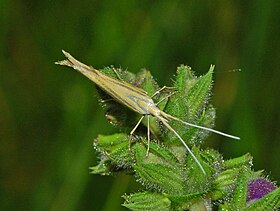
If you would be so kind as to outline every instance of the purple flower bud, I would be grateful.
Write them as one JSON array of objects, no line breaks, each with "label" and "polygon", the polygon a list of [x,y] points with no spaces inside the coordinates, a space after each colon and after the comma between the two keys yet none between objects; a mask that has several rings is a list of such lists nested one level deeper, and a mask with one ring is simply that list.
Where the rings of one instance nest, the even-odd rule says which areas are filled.
[{"label": "purple flower bud", "polygon": [[248,184],[248,189],[247,202],[251,202],[250,201],[259,199],[271,192],[275,189],[276,189],[276,187],[273,183],[266,179],[262,178],[258,178],[251,180]]}]

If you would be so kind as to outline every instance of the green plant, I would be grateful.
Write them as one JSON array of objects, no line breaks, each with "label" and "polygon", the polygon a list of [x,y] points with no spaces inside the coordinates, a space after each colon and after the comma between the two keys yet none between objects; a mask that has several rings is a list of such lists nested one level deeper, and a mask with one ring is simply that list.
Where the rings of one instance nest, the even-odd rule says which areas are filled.
[{"label": "green plant", "polygon": [[[147,158],[146,153],[147,144],[145,122],[143,126],[137,130],[132,139],[131,149],[129,151],[129,133],[140,115],[119,104],[103,91],[98,89],[106,110],[106,116],[109,122],[120,127],[124,132],[107,136],[99,135],[94,143],[96,148],[101,154],[99,164],[91,168],[91,173],[105,175],[121,171],[131,172],[146,189],[145,191],[123,196],[125,200],[123,206],[133,210],[211,210],[215,205],[221,210],[270,210],[280,207],[280,189],[266,179],[262,171],[254,172],[252,168],[252,158],[250,154],[246,154],[240,157],[228,160],[224,160],[221,154],[213,149],[203,149],[199,146],[204,142],[209,132],[183,125],[179,122],[170,122],[172,126],[192,149],[192,151],[207,172],[205,176],[199,167],[178,140],[176,136],[163,126],[157,120],[152,118],[150,127],[153,135],[153,140],[150,145],[150,153]],[[160,101],[174,91],[174,94],[159,104],[160,109],[183,120],[210,128],[214,127],[215,110],[209,102],[212,84],[212,72],[211,68],[204,76],[196,77],[190,67],[182,65],[177,69],[177,74],[174,81],[174,89],[168,89],[153,98],[155,103]],[[118,69],[119,75],[126,81],[144,89],[150,95],[160,88],[149,71],[143,70],[135,75],[129,72]],[[100,70],[112,77],[116,77],[113,66]]]}]

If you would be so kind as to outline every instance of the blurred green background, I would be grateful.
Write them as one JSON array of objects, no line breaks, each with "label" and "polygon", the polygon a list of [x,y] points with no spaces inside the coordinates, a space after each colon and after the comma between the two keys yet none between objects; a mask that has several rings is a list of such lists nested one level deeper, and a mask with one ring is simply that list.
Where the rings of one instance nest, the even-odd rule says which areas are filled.
[{"label": "blurred green background", "polygon": [[[279,130],[280,116],[279,106],[280,48],[280,1],[261,0],[247,1],[136,1],[117,1],[113,0],[97,1],[90,0],[80,1],[45,0],[39,1],[1,0],[0,17],[0,72],[0,129],[1,139],[0,154],[1,158],[0,181],[0,210],[125,210],[120,205],[123,200],[120,196],[125,192],[137,192],[141,187],[126,175],[108,176],[90,175],[88,167],[95,165],[98,155],[92,147],[92,142],[98,133],[109,134],[119,131],[105,121],[102,109],[98,102],[96,90],[91,82],[74,71],[54,65],[54,62],[63,58],[61,49],[65,49],[84,62],[98,68],[110,65],[121,66],[135,72],[144,67],[150,69],[160,85],[171,85],[171,78],[175,73],[177,66],[183,63],[189,65],[199,75],[206,73],[211,63],[216,65],[215,82],[212,102],[217,109],[216,129],[240,136],[242,141],[234,141],[214,135],[209,136],[206,146],[211,146],[221,151],[225,158],[232,158],[250,152],[254,157],[254,170],[265,169],[274,181],[280,181],[280,134]],[[242,72],[230,71],[241,67]]]}]

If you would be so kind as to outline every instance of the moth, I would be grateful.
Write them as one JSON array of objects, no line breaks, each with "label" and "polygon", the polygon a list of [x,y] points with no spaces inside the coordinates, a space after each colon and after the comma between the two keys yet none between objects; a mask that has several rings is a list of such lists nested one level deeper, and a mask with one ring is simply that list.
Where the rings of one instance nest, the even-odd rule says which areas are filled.
[{"label": "moth", "polygon": [[[119,80],[111,77],[97,70],[90,66],[84,64],[80,62],[72,56],[66,51],[62,50],[63,53],[67,59],[60,61],[54,63],[56,64],[70,67],[81,73],[92,81],[115,100],[120,103],[127,107],[133,111],[138,113],[142,115],[134,128],[130,131],[130,137],[131,137],[145,116],[147,117],[147,140],[148,142],[146,155],[148,156],[149,151],[150,139],[150,116],[157,118],[166,127],[177,137],[197,164],[203,173],[206,174],[204,169],[199,161],[175,129],[170,126],[169,121],[174,120],[179,122],[185,125],[216,133],[220,135],[239,140],[241,138],[231,135],[209,128],[197,125],[184,121],[165,112],[159,109],[157,105],[159,103],[154,103],[152,97],[156,95],[160,91],[166,87],[164,87],[159,90],[154,94],[152,96],[148,96],[147,92],[140,88],[120,79]],[[215,68],[212,65],[211,68]],[[118,75],[117,71],[116,73],[117,77]]]}]

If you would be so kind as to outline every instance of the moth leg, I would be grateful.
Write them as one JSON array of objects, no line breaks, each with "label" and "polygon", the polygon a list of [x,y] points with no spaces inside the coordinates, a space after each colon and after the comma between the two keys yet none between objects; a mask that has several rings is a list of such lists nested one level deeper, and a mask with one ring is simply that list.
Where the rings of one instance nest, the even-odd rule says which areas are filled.
[{"label": "moth leg", "polygon": [[123,81],[123,80],[120,76],[116,69],[115,68],[114,66],[113,68],[112,68],[114,72],[117,76],[119,80]]},{"label": "moth leg", "polygon": [[158,94],[162,91],[168,87],[164,86],[163,87],[156,91],[151,97],[152,98]]},{"label": "moth leg", "polygon": [[176,91],[175,91],[170,94],[164,97],[156,103],[154,104],[156,105],[160,104],[162,102],[166,99],[167,99],[176,93],[178,92]]},{"label": "moth leg", "polygon": [[162,91],[166,89],[173,89],[176,87],[171,87],[163,86],[163,87],[156,91],[151,97],[152,98],[158,94]]},{"label": "moth leg", "polygon": [[98,100],[102,103],[105,103],[114,101],[115,103],[115,100],[111,98],[109,99],[104,99],[104,100],[102,99]]},{"label": "moth leg", "polygon": [[149,155],[150,145],[150,115],[147,115],[147,134],[148,144],[146,153],[146,157],[150,156]]},{"label": "moth leg", "polygon": [[144,118],[144,114],[139,120],[135,126],[131,131],[129,137],[129,150],[131,150],[131,139],[133,134],[143,119]]}]

